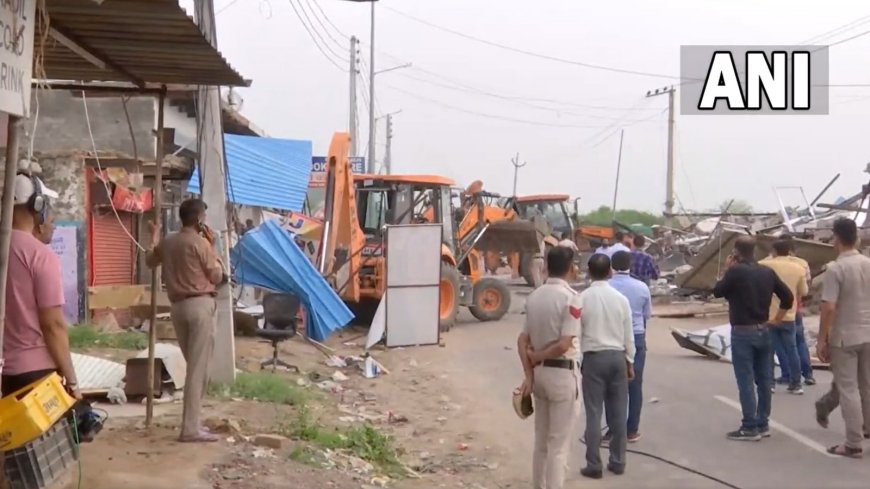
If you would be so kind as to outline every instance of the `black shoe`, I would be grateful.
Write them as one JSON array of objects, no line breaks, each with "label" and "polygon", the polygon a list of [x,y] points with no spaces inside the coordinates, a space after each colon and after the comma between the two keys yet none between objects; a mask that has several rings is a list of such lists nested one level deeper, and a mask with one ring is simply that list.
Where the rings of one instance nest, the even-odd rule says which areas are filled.
[{"label": "black shoe", "polygon": [[804,380],[804,384],[808,386],[812,386],[816,385],[817,382],[816,381],[813,377],[809,377]]},{"label": "black shoe", "polygon": [[580,470],[580,474],[584,477],[592,479],[602,479],[603,475],[602,471],[589,468],[590,467],[586,467]]},{"label": "black shoe", "polygon": [[815,406],[816,420],[819,425],[824,428],[828,428],[829,423],[829,419],[828,415],[823,408],[820,403],[817,402]]},{"label": "black shoe", "polygon": [[610,463],[608,463],[607,468],[608,471],[616,475],[623,475],[625,471],[625,466],[623,465],[618,465]]},{"label": "black shoe", "polygon": [[730,440],[739,441],[757,441],[761,440],[762,436],[755,430],[750,430],[743,428],[741,428],[733,432],[728,433],[726,437]]},{"label": "black shoe", "polygon": [[771,437],[771,433],[769,427],[765,427],[757,430],[758,434],[763,438],[769,438]]}]

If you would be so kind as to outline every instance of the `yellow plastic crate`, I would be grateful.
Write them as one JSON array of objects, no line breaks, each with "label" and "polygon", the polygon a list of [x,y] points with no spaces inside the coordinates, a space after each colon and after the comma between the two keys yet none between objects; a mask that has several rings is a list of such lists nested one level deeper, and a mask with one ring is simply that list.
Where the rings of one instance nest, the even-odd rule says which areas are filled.
[{"label": "yellow plastic crate", "polygon": [[46,377],[0,399],[0,451],[8,451],[19,447],[35,439],[44,433],[73,407],[75,400],[66,391],[58,374],[54,373]]}]

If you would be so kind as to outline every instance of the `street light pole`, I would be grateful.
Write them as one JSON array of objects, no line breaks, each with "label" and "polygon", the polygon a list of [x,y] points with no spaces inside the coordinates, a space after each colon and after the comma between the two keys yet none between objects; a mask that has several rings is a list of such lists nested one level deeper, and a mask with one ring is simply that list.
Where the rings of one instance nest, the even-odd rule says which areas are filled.
[{"label": "street light pole", "polygon": [[375,129],[375,38],[375,2],[371,1],[371,8],[370,41],[369,78],[369,134],[367,163],[368,173],[373,174],[375,170],[375,143],[374,139]]}]

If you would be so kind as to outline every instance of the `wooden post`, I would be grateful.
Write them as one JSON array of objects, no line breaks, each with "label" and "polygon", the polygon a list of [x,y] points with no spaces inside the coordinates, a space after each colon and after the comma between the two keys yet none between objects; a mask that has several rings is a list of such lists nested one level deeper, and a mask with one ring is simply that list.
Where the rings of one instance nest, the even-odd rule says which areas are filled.
[{"label": "wooden post", "polygon": [[[152,269],[151,282],[151,312],[148,335],[147,393],[146,402],[146,427],[150,427],[153,417],[154,393],[155,374],[154,370],[155,362],[156,324],[158,312],[158,296],[161,284],[160,279],[160,267],[156,267]],[[165,86],[158,97],[158,104],[156,157],[155,180],[153,192],[153,205],[155,212],[155,230],[160,236],[161,232],[162,196],[162,183],[164,148],[164,109],[166,89]]]},{"label": "wooden post", "polygon": [[6,281],[8,270],[8,261],[12,230],[12,218],[14,203],[14,183],[18,168],[18,154],[20,117],[8,114],[7,139],[4,186],[2,194],[2,211],[0,211],[0,373],[3,368],[3,361],[2,356],[6,314]]}]

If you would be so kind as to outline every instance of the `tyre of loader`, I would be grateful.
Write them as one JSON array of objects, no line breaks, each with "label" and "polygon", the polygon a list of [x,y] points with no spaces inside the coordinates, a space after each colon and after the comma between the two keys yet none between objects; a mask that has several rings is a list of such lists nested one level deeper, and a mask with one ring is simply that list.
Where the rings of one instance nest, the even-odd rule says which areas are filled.
[{"label": "tyre of loader", "polygon": [[490,277],[480,279],[474,286],[473,291],[473,299],[472,304],[469,309],[472,315],[477,319],[481,321],[495,321],[501,319],[509,310],[511,299],[510,291],[507,285],[504,281]]},{"label": "tyre of loader", "polygon": [[456,321],[458,310],[460,283],[460,276],[458,271],[455,267],[448,263],[442,261],[441,268],[440,294],[439,323],[441,332],[449,332]]}]

